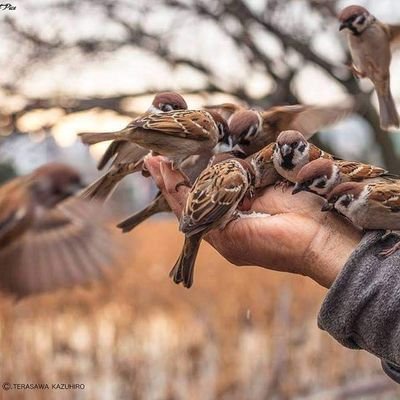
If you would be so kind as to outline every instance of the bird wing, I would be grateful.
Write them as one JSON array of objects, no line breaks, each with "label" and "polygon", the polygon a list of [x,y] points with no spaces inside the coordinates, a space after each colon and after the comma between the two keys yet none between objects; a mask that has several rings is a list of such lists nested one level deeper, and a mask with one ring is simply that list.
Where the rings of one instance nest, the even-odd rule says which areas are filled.
[{"label": "bird wing", "polygon": [[237,104],[231,103],[223,103],[221,104],[204,106],[204,109],[212,111],[216,111],[218,113],[227,121],[235,112],[246,110],[246,107]]},{"label": "bird wing", "polygon": [[208,112],[198,111],[174,111],[157,114],[150,114],[134,121],[125,129],[132,128],[140,128],[157,132],[163,134],[195,140],[208,140],[210,137],[210,132],[215,131],[216,125],[214,121]]},{"label": "bird wing", "polygon": [[392,212],[400,212],[400,184],[391,184],[393,185],[383,183],[381,184],[377,183],[377,184],[371,186],[372,189],[369,196],[369,201],[377,207],[384,207],[388,209]]},{"label": "bird wing", "polygon": [[190,236],[200,232],[206,232],[214,228],[221,226],[222,222],[235,210],[238,204],[249,188],[249,183],[241,165],[233,160],[229,160],[214,165],[208,168],[199,176],[189,193],[185,208],[180,223],[180,230]]},{"label": "bird wing", "polygon": [[286,106],[281,106],[273,107],[262,114],[263,118],[275,131],[279,132],[287,130],[296,130],[302,133],[307,139],[323,127],[334,124],[348,116],[352,112],[352,107],[347,107],[331,106],[327,107],[304,105],[290,105]]},{"label": "bird wing", "polygon": [[376,166],[353,161],[338,160],[336,162],[339,167],[341,172],[352,180],[355,181],[360,180],[360,181],[365,179],[374,178],[387,175],[389,173],[385,169]]},{"label": "bird wing", "polygon": [[119,247],[101,216],[105,212],[97,205],[75,198],[71,198],[61,203],[53,209],[42,210],[37,216],[33,225],[21,238],[8,245],[0,251],[0,267],[2,272],[0,280],[0,288],[19,297],[89,282],[94,279],[103,277],[105,272],[116,264]]},{"label": "bird wing", "polygon": [[319,148],[311,143],[309,143],[310,148],[309,151],[309,160],[310,162],[321,158],[326,159],[336,159],[335,157]]}]

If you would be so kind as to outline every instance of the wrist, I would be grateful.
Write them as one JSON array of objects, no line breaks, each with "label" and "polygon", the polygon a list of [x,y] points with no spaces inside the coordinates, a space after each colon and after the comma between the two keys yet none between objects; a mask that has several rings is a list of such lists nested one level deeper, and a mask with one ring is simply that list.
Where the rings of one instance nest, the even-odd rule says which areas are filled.
[{"label": "wrist", "polygon": [[362,232],[346,221],[334,215],[327,215],[327,218],[322,227],[310,245],[310,256],[307,261],[307,275],[321,285],[328,288],[332,285],[336,278],[342,270],[353,251],[356,249],[362,237]]}]

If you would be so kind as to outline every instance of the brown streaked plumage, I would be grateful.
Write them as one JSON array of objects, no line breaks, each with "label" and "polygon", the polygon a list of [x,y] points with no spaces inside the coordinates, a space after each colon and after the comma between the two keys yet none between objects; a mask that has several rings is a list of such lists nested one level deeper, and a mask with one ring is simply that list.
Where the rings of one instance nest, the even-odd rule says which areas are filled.
[{"label": "brown streaked plumage", "polygon": [[187,158],[192,155],[201,154],[209,151],[216,146],[219,141],[226,140],[229,134],[228,128],[226,123],[218,113],[211,111],[181,110],[183,111],[173,111],[160,114],[150,114],[142,117],[135,120],[124,129],[118,132],[100,133],[80,133],[83,143],[92,144],[107,140],[117,139],[135,143],[152,151],[155,153],[169,157],[172,162],[173,167],[180,168],[180,164]]},{"label": "brown streaked plumage", "polygon": [[229,121],[229,126],[233,142],[239,145],[244,152],[248,155],[253,154],[276,140],[280,132],[287,130],[298,130],[308,139],[321,128],[335,123],[343,119],[351,113],[353,107],[347,106],[334,106],[324,107],[298,104],[300,105],[275,106],[265,111],[248,110],[236,112]]},{"label": "brown streaked plumage", "polygon": [[299,172],[296,179],[296,183],[293,194],[303,191],[308,191],[324,198],[336,186],[341,183],[353,181],[358,182],[364,181],[369,182],[381,181],[394,182],[398,177],[388,173],[385,169],[375,166],[354,161],[323,159],[317,159],[305,165]]},{"label": "brown streaked plumage", "polygon": [[[336,186],[328,196],[327,203],[323,206],[322,211],[334,210],[347,218],[357,227],[368,230],[377,230],[400,231],[400,182],[378,182],[374,183],[358,182],[347,182]],[[400,241],[379,253],[386,257],[394,253],[400,249]]]},{"label": "brown streaked plumage", "polygon": [[72,196],[81,186],[79,174],[70,167],[60,164],[48,164],[29,175],[13,179],[0,188],[0,289],[19,297],[88,282],[103,275],[116,261],[116,244],[109,230],[105,227],[100,208]]},{"label": "brown streaked plumage", "polygon": [[399,39],[400,35],[400,26],[387,25],[379,21],[363,7],[355,5],[344,8],[339,15],[340,26],[339,30],[345,30],[350,51],[352,58],[352,63],[350,67],[355,76],[361,78],[366,77],[370,79],[374,86],[377,93],[380,113],[380,123],[382,128],[386,129],[392,126],[398,127],[400,123],[398,114],[394,100],[391,93],[390,82],[391,45]]},{"label": "brown streaked plumage", "polygon": [[223,229],[235,216],[237,207],[247,194],[253,190],[254,172],[252,166],[247,161],[233,158],[218,162],[221,156],[216,159],[216,164],[211,165],[200,174],[190,191],[180,221],[180,229],[185,235],[185,242],[180,256],[170,274],[175,283],[181,283],[189,289],[192,285],[195,260],[202,239],[205,234],[214,229]]}]

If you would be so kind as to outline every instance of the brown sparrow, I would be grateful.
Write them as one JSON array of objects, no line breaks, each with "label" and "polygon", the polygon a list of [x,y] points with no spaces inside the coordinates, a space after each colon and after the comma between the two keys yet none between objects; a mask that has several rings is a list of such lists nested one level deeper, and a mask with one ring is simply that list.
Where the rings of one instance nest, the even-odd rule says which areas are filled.
[{"label": "brown sparrow", "polygon": [[[347,182],[336,186],[328,196],[326,204],[323,206],[322,211],[334,210],[346,217],[356,226],[362,229],[400,231],[400,182],[395,182],[391,183],[385,182],[368,183],[366,182]],[[397,244],[381,253],[382,255],[387,256],[392,254],[400,248],[400,241]]]},{"label": "brown sparrow", "polygon": [[292,193],[295,194],[302,191],[307,191],[318,195],[324,198],[335,187],[341,183],[353,181],[358,182],[363,181],[370,182],[378,180],[386,180],[393,183],[397,177],[389,173],[385,169],[375,166],[354,161],[338,160],[325,159],[321,158],[310,162],[303,167],[297,175],[296,180],[297,182]]},{"label": "brown sparrow", "polygon": [[20,297],[63,287],[86,283],[91,280],[101,277],[114,262],[116,249],[110,233],[100,217],[102,210],[94,204],[90,204],[78,198],[71,196],[82,187],[79,175],[73,168],[60,164],[48,164],[38,169],[29,175],[13,179],[0,188],[0,262],[1,268],[0,289]]},{"label": "brown sparrow", "polygon": [[185,235],[185,241],[179,258],[170,273],[175,283],[181,283],[188,288],[192,287],[195,261],[202,238],[210,231],[214,229],[222,229],[237,216],[236,210],[241,201],[252,191],[254,179],[254,172],[251,164],[244,160],[233,158],[225,154],[215,158],[214,163],[204,170],[197,179],[189,192],[184,210],[180,219],[180,229]]},{"label": "brown sparrow", "polygon": [[[120,181],[126,176],[143,169],[143,159],[150,151],[134,143],[120,140],[114,140],[109,146],[99,162],[98,167],[99,170],[103,169],[112,158],[111,166],[107,173],[99,178],[80,193],[81,197],[87,199],[106,200],[111,194]],[[152,113],[156,114],[176,110],[182,110],[187,109],[187,104],[180,94],[173,92],[163,92],[157,94],[148,110],[146,111],[145,115]]]},{"label": "brown sparrow", "polygon": [[278,137],[274,148],[273,159],[273,163],[276,170],[279,174],[289,182],[296,183],[297,174],[301,169],[305,165],[310,162],[322,158],[333,159],[333,156],[325,152],[314,145],[308,142],[300,132],[293,130],[281,132]]},{"label": "brown sparrow", "polygon": [[248,155],[253,154],[272,142],[275,142],[280,132],[287,130],[298,130],[308,139],[320,129],[328,125],[331,125],[348,116],[352,109],[351,107],[340,107],[334,106],[326,107],[322,107],[306,105],[289,105],[273,107],[265,111],[245,110],[241,110],[234,113],[229,121],[229,126],[232,138],[234,144],[238,144],[243,151]]},{"label": "brown sparrow", "polygon": [[357,77],[368,77],[372,82],[376,90],[379,102],[380,118],[381,128],[386,129],[392,126],[399,127],[399,118],[390,88],[390,73],[389,69],[391,60],[391,51],[390,46],[393,41],[399,37],[399,27],[385,24],[379,21],[363,7],[357,5],[353,5],[343,9],[339,15],[340,26],[339,30],[346,30],[346,35],[352,58],[352,64],[350,68]]},{"label": "brown sparrow", "polygon": [[83,142],[89,145],[108,140],[122,140],[134,143],[150,150],[154,153],[166,156],[171,160],[173,168],[179,169],[182,162],[191,155],[196,155],[206,153],[212,149],[221,141],[226,141],[229,136],[229,129],[224,119],[217,113],[213,111],[181,110],[183,111],[172,111],[159,114],[149,114],[133,121],[124,129],[118,132],[100,133],[80,133]]}]

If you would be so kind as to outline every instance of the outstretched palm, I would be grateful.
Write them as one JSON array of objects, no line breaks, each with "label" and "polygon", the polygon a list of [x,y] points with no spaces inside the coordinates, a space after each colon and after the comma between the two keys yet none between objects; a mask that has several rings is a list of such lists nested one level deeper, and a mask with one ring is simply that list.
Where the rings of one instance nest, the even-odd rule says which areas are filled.
[{"label": "outstretched palm", "polygon": [[[222,231],[216,230],[209,233],[206,238],[214,248],[235,265],[256,265],[277,270],[308,275],[324,286],[329,286],[353,249],[360,239],[360,232],[350,225],[343,219],[329,213],[324,213],[320,211],[323,200],[311,194],[303,193],[293,196],[290,189],[285,191],[270,187],[252,203],[250,212],[255,211],[256,213],[234,220]],[[182,176],[157,158],[152,158],[147,161],[148,168],[176,215],[180,215],[185,201],[188,189],[181,187],[177,193],[175,187],[178,182],[182,181]]]}]

